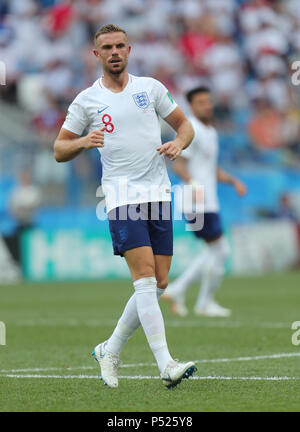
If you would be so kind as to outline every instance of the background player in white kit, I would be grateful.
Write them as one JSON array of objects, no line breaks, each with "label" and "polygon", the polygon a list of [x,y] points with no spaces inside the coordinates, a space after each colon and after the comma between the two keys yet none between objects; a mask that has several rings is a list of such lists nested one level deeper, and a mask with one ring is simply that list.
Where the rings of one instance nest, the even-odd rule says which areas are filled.
[{"label": "background player in white kit", "polygon": [[[100,152],[103,170],[102,185],[105,197],[111,235],[115,254],[124,256],[131,272],[135,293],[131,296],[113,333],[108,340],[96,346],[93,353],[100,365],[102,377],[105,383],[112,387],[118,387],[118,377],[117,373],[119,353],[128,339],[141,324],[158,365],[164,385],[171,387],[193,374],[196,368],[193,362],[181,363],[172,359],[167,346],[163,317],[158,303],[158,299],[168,284],[168,276],[173,250],[172,216],[170,211],[171,189],[164,159],[164,154],[173,160],[189,145],[194,135],[192,126],[182,111],[173,100],[165,87],[154,79],[129,75],[126,68],[130,51],[126,33],[122,28],[110,24],[103,27],[96,32],[94,54],[102,64],[103,76],[90,87],[79,94],[70,106],[65,122],[54,145],[56,161],[62,162],[70,160],[79,154],[83,149],[98,148]],[[158,116],[163,117],[177,133],[175,140],[162,145],[160,126]],[[144,216],[149,211],[154,213],[154,218],[144,219],[135,219],[138,214]],[[164,212],[170,214],[167,219],[162,218]],[[88,135],[80,137],[85,129]]]},{"label": "background player in white kit", "polygon": [[[174,170],[185,182],[193,185],[193,201],[204,200],[204,224],[201,230],[193,231],[196,237],[205,241],[205,246],[202,252],[190,265],[173,283],[169,285],[163,296],[164,299],[172,302],[171,310],[181,316],[187,315],[188,311],[185,305],[185,292],[192,283],[201,280],[201,285],[194,310],[195,314],[214,317],[226,317],[230,315],[231,311],[219,305],[214,299],[214,293],[220,285],[224,271],[224,263],[230,252],[227,240],[223,234],[219,213],[219,205],[217,193],[217,181],[232,184],[239,195],[244,196],[247,191],[246,186],[239,180],[218,167],[218,140],[217,133],[212,124],[213,120],[213,106],[210,91],[207,87],[200,87],[187,92],[187,99],[190,104],[193,115],[190,120],[194,127],[195,135],[191,144],[174,163]],[[190,209],[185,208],[189,221],[193,212],[193,202]]]}]

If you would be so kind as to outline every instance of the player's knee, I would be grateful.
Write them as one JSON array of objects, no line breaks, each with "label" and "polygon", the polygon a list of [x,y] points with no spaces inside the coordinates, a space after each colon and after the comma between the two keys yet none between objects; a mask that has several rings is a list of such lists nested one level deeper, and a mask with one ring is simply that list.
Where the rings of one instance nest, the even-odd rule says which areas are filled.
[{"label": "player's knee", "polygon": [[150,264],[144,264],[143,267],[137,270],[136,268],[134,272],[135,279],[141,279],[147,277],[153,277],[155,273],[154,268],[155,267]]}]

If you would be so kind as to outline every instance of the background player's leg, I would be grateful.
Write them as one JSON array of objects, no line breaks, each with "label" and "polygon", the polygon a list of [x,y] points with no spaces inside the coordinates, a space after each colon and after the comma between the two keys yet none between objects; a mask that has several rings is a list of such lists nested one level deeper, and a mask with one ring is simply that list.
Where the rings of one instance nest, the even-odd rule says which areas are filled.
[{"label": "background player's leg", "polygon": [[155,357],[161,372],[165,370],[167,364],[172,359],[169,353],[166,340],[164,322],[158,302],[156,293],[157,285],[155,275],[155,261],[152,248],[146,246],[129,250],[124,253],[125,258],[130,269],[136,294],[136,304],[138,315],[148,341],[150,347]]},{"label": "background player's leg", "polygon": [[[206,246],[207,250],[207,259],[203,267],[202,281],[201,286],[195,307],[195,313],[205,311],[209,305],[213,303],[214,295],[215,291],[219,288],[224,274],[224,266],[226,259],[229,255],[229,246],[227,240],[223,235],[219,238],[211,242],[208,242]],[[224,316],[228,315],[228,310],[224,310]],[[222,309],[220,306],[219,312],[222,313]]]},{"label": "background player's leg", "polygon": [[181,275],[177,279],[173,281],[169,288],[171,288],[172,284],[172,292],[174,293],[183,295],[187,289],[191,284],[199,279],[201,275],[202,265],[205,259],[205,251],[203,250],[189,265]]},{"label": "background player's leg", "polygon": [[166,292],[163,297],[164,299],[173,303],[171,309],[173,313],[183,316],[187,315],[188,311],[185,305],[185,295],[186,291],[193,282],[199,281],[202,275],[202,270],[210,255],[205,246],[201,253],[197,256],[180,276],[170,284]]},{"label": "background player's leg", "polygon": [[201,283],[197,299],[195,307],[195,310],[204,310],[208,303],[209,299],[211,297],[210,293],[212,286],[212,280],[214,280],[215,264],[214,254],[212,253],[209,245],[207,245],[205,252],[205,259],[202,266],[202,272]]},{"label": "background player's leg", "polygon": [[[196,281],[200,279],[203,267],[208,257],[206,256],[208,255],[205,246],[199,255],[195,257],[195,259],[191,261],[180,276],[170,284],[163,297],[166,301],[170,301],[172,303],[171,307],[171,311],[176,314],[180,316],[185,316],[188,314],[188,310],[185,305],[185,295],[186,291],[191,284]],[[204,225],[203,229],[194,232],[195,235],[198,240],[205,238],[203,231],[204,230],[206,233],[207,225],[210,221],[207,218],[206,214],[204,214]]]}]

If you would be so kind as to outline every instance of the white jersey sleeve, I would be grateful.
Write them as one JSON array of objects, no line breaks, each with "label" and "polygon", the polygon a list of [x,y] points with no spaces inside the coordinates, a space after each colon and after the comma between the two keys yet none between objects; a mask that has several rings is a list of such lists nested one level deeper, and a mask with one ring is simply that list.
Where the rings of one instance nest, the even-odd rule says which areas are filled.
[{"label": "white jersey sleeve", "polygon": [[154,88],[155,94],[155,107],[156,111],[159,115],[163,119],[167,117],[177,106],[176,102],[173,100],[167,88],[160,82],[156,80],[153,80],[155,84]]},{"label": "white jersey sleeve", "polygon": [[82,103],[81,100],[81,92],[74,100],[69,107],[64,123],[62,127],[78,135],[82,135],[83,131],[88,127],[89,121]]}]

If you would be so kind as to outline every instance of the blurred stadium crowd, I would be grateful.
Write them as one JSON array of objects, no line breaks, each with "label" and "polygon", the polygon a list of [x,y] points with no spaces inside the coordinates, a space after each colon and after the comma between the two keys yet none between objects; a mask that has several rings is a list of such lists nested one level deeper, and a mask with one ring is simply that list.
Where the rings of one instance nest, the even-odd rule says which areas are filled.
[{"label": "blurred stadium crowd", "polygon": [[[102,25],[110,22],[119,24],[127,30],[133,47],[128,70],[134,74],[151,76],[163,82],[177,102],[188,112],[188,107],[184,97],[186,91],[198,85],[210,85],[214,95],[216,121],[220,134],[220,159],[223,166],[246,174],[258,170],[273,170],[276,183],[276,173],[288,172],[291,187],[296,188],[294,176],[300,166],[300,132],[299,89],[291,83],[291,63],[300,58],[300,0],[69,0],[0,0],[0,60],[6,64],[6,85],[0,86],[0,210],[2,217],[0,231],[9,231],[10,224],[7,217],[12,193],[18,179],[30,183],[28,172],[41,193],[35,205],[50,206],[95,205],[95,191],[99,182],[101,167],[97,150],[86,152],[69,164],[57,164],[53,157],[53,142],[62,123],[68,104],[80,91],[93,83],[101,73],[98,63],[92,53],[94,32]],[[279,195],[288,191],[282,184],[269,201],[271,206],[283,202]],[[262,184],[256,176],[252,187],[260,188]],[[266,204],[268,200],[262,191],[261,203]],[[168,138],[170,131],[164,126],[164,138]],[[259,207],[260,203],[248,202]]]}]

